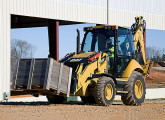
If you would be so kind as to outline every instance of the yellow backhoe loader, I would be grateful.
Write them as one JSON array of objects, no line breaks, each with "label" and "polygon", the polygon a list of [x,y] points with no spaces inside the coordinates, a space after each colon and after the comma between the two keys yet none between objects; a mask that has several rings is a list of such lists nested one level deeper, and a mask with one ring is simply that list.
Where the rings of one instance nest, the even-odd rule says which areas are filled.
[{"label": "yellow backhoe loader", "polygon": [[71,90],[71,95],[80,96],[83,102],[88,103],[96,103],[99,105],[110,105],[113,101],[116,94],[120,94],[122,100],[124,104],[129,105],[139,105],[144,101],[146,92],[145,77],[148,75],[151,62],[150,60],[146,62],[145,53],[144,35],[145,29],[145,22],[142,17],[135,17],[136,22],[132,25],[131,29],[126,28],[115,25],[94,26],[90,27],[85,27],[83,31],[86,31],[82,44],[81,49],[77,54],[72,55],[66,59],[61,60],[64,64],[68,66],[73,68]]},{"label": "yellow backhoe loader", "polygon": [[[47,96],[49,102],[54,103],[59,103],[63,102],[66,98],[62,91],[67,91],[67,96],[81,96],[81,98],[84,103],[95,104],[106,106],[112,104],[116,94],[121,96],[122,101],[126,105],[140,105],[144,101],[146,92],[146,86],[145,79],[148,75],[150,70],[151,65],[151,61],[149,59],[146,63],[145,50],[144,35],[146,28],[145,22],[142,17],[136,17],[135,22],[130,29],[123,27],[115,25],[109,25],[85,27],[84,30],[86,32],[80,50],[79,48],[80,44],[79,35],[77,42],[77,53],[72,53],[68,54],[58,62],[61,64],[58,67],[58,63],[48,60],[46,64],[50,66],[46,68],[45,73],[46,73],[43,77],[48,76],[43,80],[37,81],[39,77],[35,77],[39,72],[32,73],[38,70],[37,64],[33,66],[33,64],[38,63],[33,60],[29,61],[29,71],[28,75],[31,76],[26,80],[29,82],[21,84],[29,84],[22,90],[28,93],[42,94]],[[16,88],[20,90],[23,85],[19,84],[18,79],[19,68],[17,67],[16,75],[15,80],[13,87],[14,92]],[[67,67],[72,68],[71,72],[67,72]],[[69,78],[70,82],[65,82]],[[63,84],[60,89],[60,84]],[[68,73],[70,77],[66,76]],[[64,66],[63,71],[61,68]],[[58,79],[58,82],[55,81]],[[36,82],[34,81],[36,78]]]}]

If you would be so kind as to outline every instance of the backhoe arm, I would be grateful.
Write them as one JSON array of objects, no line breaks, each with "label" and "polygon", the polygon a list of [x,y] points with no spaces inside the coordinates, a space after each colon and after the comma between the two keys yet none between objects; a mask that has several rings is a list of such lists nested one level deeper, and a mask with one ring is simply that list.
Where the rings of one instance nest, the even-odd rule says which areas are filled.
[{"label": "backhoe arm", "polygon": [[144,64],[146,64],[146,60],[145,49],[146,49],[144,43],[144,33],[146,29],[146,23],[142,16],[138,17],[135,18],[135,23],[131,26],[131,30],[133,34],[134,40],[134,45],[136,57],[136,59],[139,63],[139,58],[141,53],[142,53],[143,63]]},{"label": "backhoe arm", "polygon": [[[136,58],[135,58],[139,63],[140,64],[144,66],[142,66],[144,71],[143,74],[144,76],[148,76],[149,73],[152,66],[152,61],[150,60],[146,61],[146,52],[145,52],[146,50],[144,40],[144,33],[146,29],[146,23],[142,16],[138,17],[135,18],[135,23],[131,26],[132,34],[133,32],[134,41],[134,45]],[[143,62],[142,63],[140,62],[141,60],[141,58]],[[142,58],[140,56],[141,54]]]}]

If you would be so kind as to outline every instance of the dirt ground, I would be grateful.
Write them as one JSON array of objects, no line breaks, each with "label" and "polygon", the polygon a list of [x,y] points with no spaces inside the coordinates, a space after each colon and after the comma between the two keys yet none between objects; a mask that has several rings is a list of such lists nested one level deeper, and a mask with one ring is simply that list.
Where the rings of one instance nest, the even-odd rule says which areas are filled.
[{"label": "dirt ground", "polygon": [[0,106],[0,120],[164,120],[165,118],[165,103],[145,103],[140,106],[126,106],[121,103],[119,104],[114,104],[110,106],[106,107],[102,106],[82,105],[83,104],[68,104],[52,105],[54,104],[49,105],[49,104],[45,102],[46,103],[40,103],[36,104],[32,103],[16,103],[19,105],[15,105],[15,103],[5,104],[1,103]]},{"label": "dirt ground", "polygon": [[149,79],[148,77],[146,80],[147,83],[151,83],[154,84],[152,83],[161,84],[165,84],[165,72],[153,71],[151,71],[149,75]]},{"label": "dirt ground", "polygon": [[[151,71],[148,78],[146,78],[146,81],[147,85],[146,83],[147,88],[165,88],[165,72],[161,71],[161,68],[160,71]],[[159,67],[157,68],[161,67],[159,68],[163,67],[161,66],[157,63],[156,63],[152,66],[155,67]]]},{"label": "dirt ground", "polygon": [[[37,102],[25,103],[22,102],[18,103],[0,103],[0,120],[165,120],[165,99],[162,103],[162,101],[151,101],[143,103],[141,106],[126,106],[124,105],[120,102],[116,102],[112,105],[107,107],[102,106],[90,105],[84,105],[81,103],[68,103],[56,105],[50,104],[47,102],[35,103]],[[165,87],[165,72],[151,71],[149,78],[147,78],[146,82],[149,87],[159,87],[160,85],[164,85],[161,87]],[[26,97],[28,96],[24,96],[22,97]]]},{"label": "dirt ground", "polygon": [[[150,71],[149,77],[147,79],[146,77],[146,82],[149,84],[165,84],[165,72],[161,71]],[[155,63],[154,63],[152,67],[159,67],[157,68],[161,67],[159,68],[164,67],[159,65],[161,64]],[[165,61],[162,62],[165,63]]]}]

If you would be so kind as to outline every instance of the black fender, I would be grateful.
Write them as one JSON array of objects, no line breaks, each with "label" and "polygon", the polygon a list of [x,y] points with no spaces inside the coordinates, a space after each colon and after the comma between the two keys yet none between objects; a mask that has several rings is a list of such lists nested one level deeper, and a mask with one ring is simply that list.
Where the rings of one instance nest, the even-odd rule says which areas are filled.
[{"label": "black fender", "polygon": [[110,74],[102,73],[100,74],[92,74],[92,77],[90,78],[97,78],[105,76],[108,77],[112,78],[115,84],[117,84],[116,78],[112,75]]}]

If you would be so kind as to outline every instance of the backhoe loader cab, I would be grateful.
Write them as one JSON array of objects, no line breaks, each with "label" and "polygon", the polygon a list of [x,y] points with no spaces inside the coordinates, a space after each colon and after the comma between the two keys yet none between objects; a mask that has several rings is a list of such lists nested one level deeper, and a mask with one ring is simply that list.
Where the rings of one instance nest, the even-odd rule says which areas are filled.
[{"label": "backhoe loader cab", "polygon": [[[98,26],[94,27],[88,27],[83,29],[86,31],[83,42],[82,43],[81,53],[86,52],[90,52],[94,51],[103,53],[107,53],[108,62],[107,60],[107,66],[109,66],[107,71],[108,73],[112,73],[113,76],[117,77],[121,77],[124,71],[131,60],[135,58],[134,47],[132,31],[131,31],[128,29],[123,27],[113,26],[105,26],[103,27]],[[111,57],[112,56],[114,57]]]}]

